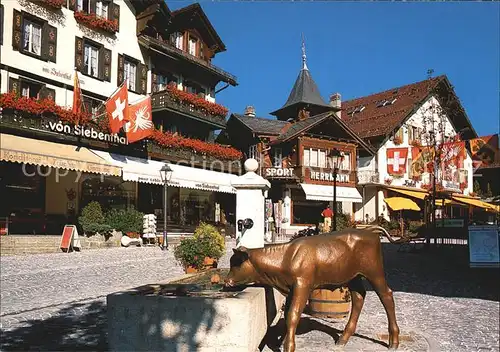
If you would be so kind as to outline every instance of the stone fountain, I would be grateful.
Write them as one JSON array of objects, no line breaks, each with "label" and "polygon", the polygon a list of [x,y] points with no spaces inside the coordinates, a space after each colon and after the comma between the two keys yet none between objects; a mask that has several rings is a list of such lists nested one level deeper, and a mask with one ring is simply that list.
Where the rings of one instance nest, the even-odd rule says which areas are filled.
[{"label": "stone fountain", "polygon": [[[207,272],[191,274],[166,282],[143,286],[107,295],[108,321],[108,343],[110,351],[152,351],[255,352],[266,333],[268,327],[276,322],[285,298],[277,291],[268,287],[243,287],[230,291],[224,291],[221,284],[210,279],[216,274],[222,278],[226,276],[228,269],[213,269]],[[236,215],[238,223],[237,243],[248,248],[264,247],[264,194],[270,187],[269,182],[255,173],[259,164],[252,158],[245,162],[246,175],[240,176],[233,186],[236,190]]]}]

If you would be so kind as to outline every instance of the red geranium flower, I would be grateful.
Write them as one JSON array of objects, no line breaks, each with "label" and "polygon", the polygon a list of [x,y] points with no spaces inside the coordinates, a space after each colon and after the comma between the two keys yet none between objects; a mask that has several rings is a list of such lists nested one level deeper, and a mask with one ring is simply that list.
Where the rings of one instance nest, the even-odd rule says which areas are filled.
[{"label": "red geranium flower", "polygon": [[114,33],[118,31],[118,24],[116,21],[112,21],[105,18],[100,17],[95,14],[91,13],[91,14],[81,11],[75,11],[74,14],[76,21],[81,23],[87,26],[97,29],[101,29],[109,32]]}]

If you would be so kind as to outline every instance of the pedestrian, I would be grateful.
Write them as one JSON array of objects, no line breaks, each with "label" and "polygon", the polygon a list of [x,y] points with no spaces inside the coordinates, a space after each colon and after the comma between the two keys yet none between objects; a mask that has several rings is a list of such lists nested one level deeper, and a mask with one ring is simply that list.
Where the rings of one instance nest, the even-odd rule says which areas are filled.
[{"label": "pedestrian", "polygon": [[333,215],[333,211],[331,210],[329,205],[327,205],[327,207],[322,211],[321,216],[323,216],[323,232],[330,232],[331,228],[331,224]]}]

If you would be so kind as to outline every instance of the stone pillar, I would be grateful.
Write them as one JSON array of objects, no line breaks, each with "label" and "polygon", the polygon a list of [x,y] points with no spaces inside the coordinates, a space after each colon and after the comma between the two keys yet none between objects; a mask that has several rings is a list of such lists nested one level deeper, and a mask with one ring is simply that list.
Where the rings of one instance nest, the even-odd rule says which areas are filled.
[{"label": "stone pillar", "polygon": [[[244,164],[246,173],[231,183],[236,190],[236,246],[243,246],[247,248],[260,248],[264,247],[265,226],[265,193],[270,187],[270,182],[258,175],[254,172],[260,167],[256,159],[247,159]],[[245,219],[250,219],[254,224],[250,227],[245,227]]]}]

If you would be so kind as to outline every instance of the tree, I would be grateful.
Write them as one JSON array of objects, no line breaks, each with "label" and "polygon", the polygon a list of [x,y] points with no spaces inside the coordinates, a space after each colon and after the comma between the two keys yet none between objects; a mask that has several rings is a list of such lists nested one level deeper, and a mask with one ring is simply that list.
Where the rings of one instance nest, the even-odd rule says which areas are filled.
[{"label": "tree", "polygon": [[486,198],[490,198],[493,197],[493,194],[490,183],[488,181],[487,188],[487,189],[485,193],[484,192],[484,197]]},{"label": "tree", "polygon": [[479,181],[477,180],[475,180],[473,184],[473,191],[476,195],[480,196],[482,193],[481,187]]}]

